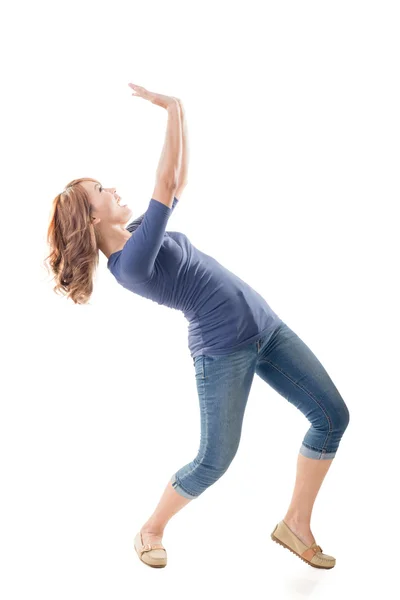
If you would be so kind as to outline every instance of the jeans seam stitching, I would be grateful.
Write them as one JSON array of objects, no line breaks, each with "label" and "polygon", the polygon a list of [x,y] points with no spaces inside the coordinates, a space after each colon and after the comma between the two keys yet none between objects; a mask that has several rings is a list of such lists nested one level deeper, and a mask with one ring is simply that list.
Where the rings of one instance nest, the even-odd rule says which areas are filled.
[{"label": "jeans seam stitching", "polygon": [[[207,405],[204,400],[205,410],[205,432],[204,436],[207,443],[208,437],[208,416]],[[207,444],[202,453],[200,452],[201,446],[201,441],[200,443],[200,447],[198,452],[196,456],[192,462],[196,463],[196,459],[201,460],[205,457],[207,446]],[[190,474],[197,468],[198,464],[197,462],[192,468],[189,472],[185,473],[185,476]],[[184,487],[180,482],[179,484],[186,493],[193,496],[193,494],[184,488]],[[201,401],[200,393],[199,395],[199,400]],[[194,495],[194,499],[198,496]],[[175,474],[176,480],[177,478]],[[205,390],[204,393],[205,396]]]},{"label": "jeans seam stitching", "polygon": [[178,486],[182,488],[187,494],[194,497],[194,498],[197,497],[190,492],[182,485],[181,481],[176,478],[176,482]]}]

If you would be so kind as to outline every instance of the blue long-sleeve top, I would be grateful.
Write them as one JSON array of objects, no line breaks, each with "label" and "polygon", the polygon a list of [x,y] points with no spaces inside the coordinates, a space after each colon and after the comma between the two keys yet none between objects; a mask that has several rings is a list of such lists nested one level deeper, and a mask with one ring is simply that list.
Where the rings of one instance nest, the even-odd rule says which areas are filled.
[{"label": "blue long-sleeve top", "polygon": [[197,249],[183,232],[166,231],[167,222],[179,199],[175,197],[171,208],[152,197],[146,212],[125,228],[132,233],[122,249],[109,255],[107,266],[119,284],[133,292],[160,304],[182,311],[188,322],[188,346],[193,359],[200,354],[224,354],[232,352],[274,330],[282,321],[259,293],[212,257]]}]

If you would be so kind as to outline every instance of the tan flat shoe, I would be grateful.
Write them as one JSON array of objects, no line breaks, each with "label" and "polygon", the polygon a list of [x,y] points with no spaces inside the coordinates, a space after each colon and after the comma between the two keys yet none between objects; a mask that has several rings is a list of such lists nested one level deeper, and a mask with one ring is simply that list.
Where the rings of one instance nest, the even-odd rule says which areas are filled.
[{"label": "tan flat shoe", "polygon": [[135,536],[134,545],[135,549],[141,561],[149,566],[157,568],[161,568],[166,566],[167,562],[167,554],[165,549],[162,544],[148,544],[144,545],[142,537],[140,532]]},{"label": "tan flat shoe", "polygon": [[330,569],[334,567],[336,563],[336,559],[334,557],[324,554],[321,547],[315,543],[310,546],[306,546],[282,520],[277,525],[271,535],[272,540],[286,548],[299,557],[305,562],[313,567],[325,569]]}]

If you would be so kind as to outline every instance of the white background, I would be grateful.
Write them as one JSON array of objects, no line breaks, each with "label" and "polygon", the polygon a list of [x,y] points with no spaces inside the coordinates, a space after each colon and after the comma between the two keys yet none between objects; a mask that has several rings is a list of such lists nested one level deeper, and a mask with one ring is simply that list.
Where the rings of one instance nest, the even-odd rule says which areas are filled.
[{"label": "white background", "polygon": [[[399,9],[397,1],[280,1],[270,2],[9,2],[2,10],[1,64],[2,304],[2,357],[0,435],[1,470],[0,595],[3,599],[42,598],[191,598],[333,598],[383,594],[386,586],[397,588],[394,569],[398,561],[399,295],[398,291],[399,113]],[[318,544],[338,561],[332,571],[315,570],[270,540],[270,533],[287,510],[293,489],[298,449],[309,425],[304,416],[256,375],[246,410],[239,451],[226,475],[169,521],[163,540],[168,553],[168,567],[157,571],[140,562],[133,548],[133,537],[150,516],[172,474],[195,457],[199,443],[200,421],[194,369],[187,345],[187,324],[183,314],[135,295],[117,284],[102,252],[90,304],[82,306],[55,294],[45,268],[47,223],[52,200],[73,178],[92,177],[116,191],[132,207],[134,219],[146,210],[153,191],[155,174],[165,137],[167,114],[163,109],[131,95],[130,82],[182,99],[186,110],[190,153],[189,182],[166,228],[184,232],[196,247],[211,255],[261,293],[281,318],[308,344],[330,374],[350,409],[350,423],[315,503],[311,527]]]}]

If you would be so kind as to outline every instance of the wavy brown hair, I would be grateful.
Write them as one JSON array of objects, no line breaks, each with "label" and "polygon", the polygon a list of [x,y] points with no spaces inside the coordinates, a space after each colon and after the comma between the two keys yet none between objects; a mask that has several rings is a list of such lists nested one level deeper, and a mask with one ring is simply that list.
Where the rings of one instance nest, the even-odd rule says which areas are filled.
[{"label": "wavy brown hair", "polygon": [[48,272],[53,275],[56,285],[52,288],[55,293],[72,299],[75,304],[87,304],[93,291],[93,281],[96,269],[99,263],[99,252],[98,248],[99,234],[92,223],[92,207],[90,203],[89,196],[81,182],[88,181],[99,183],[96,179],[88,178],[74,179],[68,184],[63,192],[55,197],[52,204],[47,234],[47,243],[51,253],[44,259],[44,264]]}]

